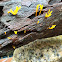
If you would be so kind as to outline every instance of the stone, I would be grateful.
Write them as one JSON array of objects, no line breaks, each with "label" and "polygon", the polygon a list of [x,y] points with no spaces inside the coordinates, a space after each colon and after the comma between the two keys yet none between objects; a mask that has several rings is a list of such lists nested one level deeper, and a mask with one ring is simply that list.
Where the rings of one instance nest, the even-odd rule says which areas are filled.
[{"label": "stone", "polygon": [[14,61],[19,62],[24,62],[25,60],[29,62],[32,61],[33,62],[37,62],[35,61],[40,62],[46,62],[44,61],[51,62],[51,61],[54,62],[52,61],[56,62],[58,59],[59,61],[62,56],[62,46],[61,48],[62,44],[62,35],[60,35],[58,36],[48,38],[40,39],[35,40],[35,41],[28,44],[20,47],[16,49],[15,50],[13,56],[12,62]]}]

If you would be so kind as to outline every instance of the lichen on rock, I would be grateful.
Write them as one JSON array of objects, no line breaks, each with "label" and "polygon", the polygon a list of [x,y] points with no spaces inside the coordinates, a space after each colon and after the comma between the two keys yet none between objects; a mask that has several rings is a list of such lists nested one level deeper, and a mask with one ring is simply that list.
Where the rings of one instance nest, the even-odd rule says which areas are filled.
[{"label": "lichen on rock", "polygon": [[36,62],[55,62],[59,60],[62,56],[62,35],[59,36],[51,37],[50,38],[38,39],[33,42],[30,43],[24,46],[18,48],[14,51],[13,58],[12,62],[14,61],[19,62],[26,62],[24,61],[28,62],[32,62],[30,61],[34,62],[38,61]]}]

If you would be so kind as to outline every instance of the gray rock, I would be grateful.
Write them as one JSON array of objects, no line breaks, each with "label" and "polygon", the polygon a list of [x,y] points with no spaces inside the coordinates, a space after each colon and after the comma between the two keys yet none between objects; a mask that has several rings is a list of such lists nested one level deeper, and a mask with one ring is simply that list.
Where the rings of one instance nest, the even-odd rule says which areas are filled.
[{"label": "gray rock", "polygon": [[24,61],[32,62],[30,61],[34,62],[38,61],[36,62],[47,62],[45,61],[50,62],[57,62],[57,60],[59,60],[62,56],[62,35],[58,36],[49,38],[42,39],[38,39],[33,42],[30,43],[24,46],[17,48],[14,52],[12,62],[15,62],[13,61],[18,62],[26,62]]}]

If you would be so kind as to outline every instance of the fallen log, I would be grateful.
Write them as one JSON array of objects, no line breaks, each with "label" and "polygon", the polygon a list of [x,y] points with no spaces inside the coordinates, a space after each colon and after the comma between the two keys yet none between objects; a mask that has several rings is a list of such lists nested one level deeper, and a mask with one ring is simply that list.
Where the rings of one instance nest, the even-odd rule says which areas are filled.
[{"label": "fallen log", "polygon": [[[62,29],[61,28],[62,28],[62,25],[61,22],[62,22],[62,3],[60,3],[52,6],[52,7],[48,7],[46,9],[44,9],[46,12],[43,11],[43,14],[39,15],[33,18],[33,19],[28,19],[26,18],[24,20],[22,20],[24,22],[20,23],[20,25],[15,25],[20,28],[19,29],[15,27],[12,30],[12,31],[17,30],[18,32],[20,32],[25,30],[27,31],[27,35],[24,36],[22,38],[21,37],[19,37],[19,41],[18,42],[15,41],[15,42],[13,42],[15,44],[15,43],[18,44],[18,42],[23,42],[24,41],[24,42],[27,41],[28,42],[28,41],[32,41],[39,38],[44,38],[44,37],[51,37],[51,36],[56,36],[56,35],[62,34],[61,32],[62,32]],[[45,13],[48,12],[49,9],[51,9],[53,11],[52,16],[48,18],[45,18]],[[51,30],[47,28],[53,25],[56,25],[56,27],[54,29]],[[31,18],[32,16],[32,15],[27,18]],[[37,22],[39,20],[39,24],[37,24]],[[22,25],[22,23],[25,23]],[[12,27],[9,27],[11,29]],[[22,25],[21,27],[20,25]],[[24,25],[24,26],[23,26]],[[20,26],[20,27],[19,26]],[[23,27],[22,26],[23,26]]]},{"label": "fallen log", "polygon": [[[0,51],[1,49],[1,52],[3,47],[5,48],[8,49],[5,47],[4,46],[8,45],[9,44],[19,46],[18,44],[20,44],[20,46],[24,45],[37,39],[40,39],[48,37],[56,36],[62,34],[62,3],[59,3],[57,4],[46,6],[45,10],[44,8],[43,10],[41,14],[42,15],[39,15],[35,17],[36,9],[36,7],[33,11],[35,12],[33,12],[27,16],[22,18],[22,17],[17,16],[19,15],[13,16],[9,15],[7,19],[7,16],[3,14],[3,16],[1,18],[1,22],[3,23],[8,27],[9,31],[11,31],[9,36],[7,33],[7,35],[4,39],[3,37],[3,43],[0,43]],[[51,17],[47,18],[45,18],[45,13],[47,13],[50,8],[53,12]],[[47,28],[53,25],[55,25],[57,26],[53,29],[51,30]],[[18,31],[18,33],[16,36],[13,31]],[[12,39],[11,40],[7,39],[7,36],[11,37]],[[26,30],[26,32],[24,35],[23,31]],[[37,24],[37,22],[39,19],[39,24]],[[13,20],[10,19],[13,18]],[[10,48],[9,46],[8,50]],[[7,50],[6,53],[8,52]],[[1,39],[2,41],[2,38]]]}]

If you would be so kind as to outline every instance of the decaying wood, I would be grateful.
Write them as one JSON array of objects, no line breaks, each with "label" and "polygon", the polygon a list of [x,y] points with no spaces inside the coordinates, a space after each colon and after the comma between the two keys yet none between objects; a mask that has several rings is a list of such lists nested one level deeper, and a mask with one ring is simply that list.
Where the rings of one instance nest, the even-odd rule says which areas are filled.
[{"label": "decaying wood", "polygon": [[[23,45],[33,41],[37,39],[41,39],[47,37],[56,36],[62,34],[62,3],[59,3],[57,4],[47,6],[44,10],[43,8],[43,14],[36,16],[36,17],[32,15],[32,14],[36,15],[35,14],[36,11],[33,12],[29,17],[22,18],[15,16],[16,18],[13,20],[16,22],[12,23],[11,22],[9,23],[3,23],[7,26],[8,26],[10,33],[6,35],[3,35],[7,37],[3,38],[5,40],[0,39],[4,42],[0,43],[0,49],[7,45],[11,43],[16,45],[20,43],[23,43]],[[45,13],[47,13],[50,8],[53,12],[51,17],[47,18],[45,18]],[[51,30],[47,28],[53,25],[55,25],[57,26],[53,29]],[[13,32],[14,31],[16,31],[14,30],[18,31],[18,33],[16,36]],[[11,40],[7,39],[8,36],[12,38]],[[27,31],[24,35],[23,31],[26,30]],[[37,24],[37,22],[39,19],[39,24]],[[1,22],[3,22],[2,20]],[[11,33],[12,32],[12,35]]]},{"label": "decaying wood", "polygon": [[[20,23],[16,23],[16,26],[15,24],[11,26],[11,25],[8,26],[12,31],[17,30],[19,32],[26,30],[27,32],[31,32],[22,36],[21,34],[17,36],[18,35],[16,35],[18,39],[15,41],[13,41],[14,45],[15,43],[18,44],[18,42],[21,42],[25,40],[26,42],[35,40],[36,39],[40,38],[49,37],[53,35],[53,36],[61,34],[62,28],[61,30],[62,26],[61,27],[62,23],[61,25],[62,19],[62,3],[59,3],[57,6],[57,4],[52,6],[52,7],[48,7],[45,9],[48,13],[49,8],[51,8],[51,9],[53,12],[51,17],[47,18],[44,17],[46,12],[42,13],[44,14],[38,15],[38,16],[33,18],[33,19],[26,18],[22,20],[18,21]],[[49,30],[48,27],[53,26],[51,25],[55,25],[53,24],[57,25],[55,29]],[[38,25],[37,23],[38,19],[40,21]],[[15,19],[17,20],[21,19],[19,18]],[[12,35],[12,41],[13,39],[14,35],[13,37]],[[4,41],[4,43],[2,45],[6,43]],[[21,37],[20,38],[20,36],[21,36]],[[17,40],[18,40],[18,41],[17,42]]]}]

